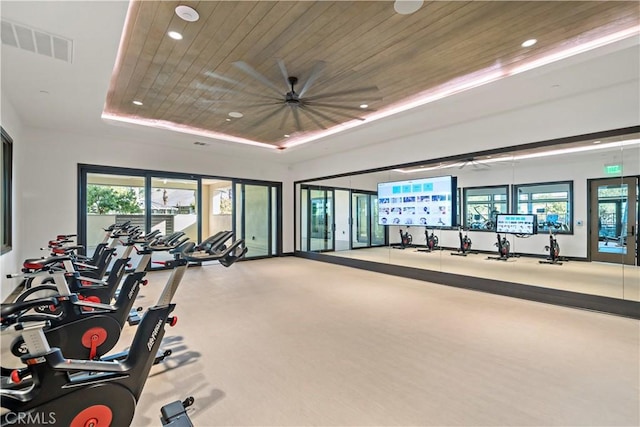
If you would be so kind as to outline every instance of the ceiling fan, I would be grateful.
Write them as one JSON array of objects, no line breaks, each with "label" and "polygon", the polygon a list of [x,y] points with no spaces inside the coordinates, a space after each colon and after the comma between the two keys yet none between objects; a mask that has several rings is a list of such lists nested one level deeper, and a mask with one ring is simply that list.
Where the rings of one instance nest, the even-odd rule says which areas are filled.
[{"label": "ceiling fan", "polygon": [[232,84],[234,88],[204,85],[200,85],[212,92],[239,93],[252,96],[256,98],[255,102],[250,102],[246,104],[236,103],[232,100],[208,100],[212,102],[221,102],[244,108],[272,107],[271,111],[252,124],[252,126],[259,126],[271,119],[281,116],[279,129],[284,129],[291,115],[296,131],[305,131],[301,118],[301,114],[305,116],[319,128],[323,130],[327,129],[326,122],[341,124],[347,119],[356,120],[366,120],[358,114],[351,112],[372,112],[376,110],[363,105],[358,107],[352,104],[368,101],[380,100],[380,97],[354,97],[353,95],[379,91],[377,86],[369,86],[331,92],[321,92],[314,95],[308,95],[311,88],[326,66],[325,62],[317,61],[312,68],[310,74],[298,90],[297,86],[300,81],[298,77],[289,74],[283,60],[277,58],[276,62],[284,78],[285,88],[279,87],[247,63],[240,60],[231,64],[271,91],[268,95],[245,90],[246,86],[237,81],[214,72],[206,72],[207,76]]}]

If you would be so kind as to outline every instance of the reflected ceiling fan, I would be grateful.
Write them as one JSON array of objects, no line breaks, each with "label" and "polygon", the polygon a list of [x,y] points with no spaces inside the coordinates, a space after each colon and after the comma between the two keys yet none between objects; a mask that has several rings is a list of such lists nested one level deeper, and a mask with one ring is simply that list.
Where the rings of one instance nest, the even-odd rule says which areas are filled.
[{"label": "reflected ceiling fan", "polygon": [[[259,126],[271,119],[281,116],[279,129],[283,129],[292,115],[296,131],[305,131],[301,119],[301,114],[305,116],[319,128],[324,130],[328,128],[320,120],[338,125],[347,119],[356,120],[366,120],[354,112],[372,112],[377,110],[366,107],[357,107],[352,104],[368,101],[380,100],[380,97],[352,97],[357,94],[364,94],[378,91],[378,87],[370,86],[331,92],[323,92],[313,95],[308,95],[311,88],[326,66],[324,61],[316,61],[308,77],[300,89],[295,88],[299,82],[299,78],[288,73],[283,60],[277,59],[277,63],[285,82],[284,89],[278,86],[245,62],[239,60],[231,64],[271,91],[269,95],[261,94],[245,90],[245,86],[237,81],[214,72],[204,73],[209,77],[233,84],[236,88],[228,88],[216,86],[200,85],[211,92],[239,93],[256,97],[256,102],[240,103],[229,100],[209,100],[214,103],[219,102],[227,103],[244,108],[261,107],[272,107],[271,111],[252,124],[254,126]],[[243,89],[236,89],[239,85]]]},{"label": "reflected ceiling fan", "polygon": [[468,158],[457,164],[459,169],[463,169],[467,167],[467,166],[471,166],[473,171],[485,171],[492,168],[493,165],[497,165],[514,164],[518,162],[511,158],[505,157],[488,157],[486,158]]},{"label": "reflected ceiling fan", "polygon": [[491,168],[491,166],[481,161],[479,161],[474,158],[470,158],[462,161],[459,166],[458,169],[463,169],[468,166],[470,166],[475,169],[478,170],[482,170]]}]

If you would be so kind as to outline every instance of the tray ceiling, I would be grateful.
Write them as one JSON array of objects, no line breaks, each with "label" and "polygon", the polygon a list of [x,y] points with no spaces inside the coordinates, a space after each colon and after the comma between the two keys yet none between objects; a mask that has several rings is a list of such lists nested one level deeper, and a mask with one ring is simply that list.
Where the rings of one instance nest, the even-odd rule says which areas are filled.
[{"label": "tray ceiling", "polygon": [[[638,25],[640,13],[636,2],[517,1],[427,2],[413,15],[400,15],[395,12],[391,1],[222,1],[182,2],[132,1],[105,106],[106,114],[161,125],[174,124],[179,127],[226,135],[232,140],[254,141],[282,148],[290,141],[283,135],[304,136],[348,122],[360,121],[376,111],[384,111],[433,88],[448,84],[463,77],[493,70],[502,70]],[[294,90],[299,94],[304,90],[301,103],[284,103],[288,88],[284,74],[300,79]],[[173,10],[181,4],[193,7],[200,15],[198,22],[185,22]],[[166,35],[170,30],[183,34],[182,40],[174,40]],[[539,42],[526,49],[520,45],[533,37]],[[229,112],[241,112],[243,117],[231,118]],[[304,87],[310,74],[315,80]]]}]

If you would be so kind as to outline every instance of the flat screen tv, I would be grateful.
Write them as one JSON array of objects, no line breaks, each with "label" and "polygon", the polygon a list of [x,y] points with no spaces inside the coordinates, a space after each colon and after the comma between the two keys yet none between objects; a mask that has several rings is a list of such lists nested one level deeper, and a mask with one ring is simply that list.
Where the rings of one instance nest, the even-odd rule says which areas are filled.
[{"label": "flat screen tv", "polygon": [[500,233],[530,235],[537,234],[537,215],[533,214],[498,214],[496,220],[496,232]]},{"label": "flat screen tv", "polygon": [[382,225],[425,226],[436,227],[451,227],[456,225],[456,198],[457,178],[450,176],[427,178],[393,182],[378,183],[378,200],[379,208],[378,223]]}]

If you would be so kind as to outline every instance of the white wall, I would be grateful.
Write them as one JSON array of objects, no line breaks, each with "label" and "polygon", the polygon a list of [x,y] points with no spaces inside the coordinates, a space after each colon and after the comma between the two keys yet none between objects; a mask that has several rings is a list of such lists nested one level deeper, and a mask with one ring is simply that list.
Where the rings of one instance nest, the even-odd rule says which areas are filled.
[{"label": "white wall", "polygon": [[[220,156],[214,152],[187,147],[180,149],[129,140],[116,140],[95,135],[86,135],[25,128],[19,133],[12,134],[18,143],[14,164],[14,171],[16,178],[16,246],[6,267],[15,270],[15,263],[25,258],[41,255],[39,249],[52,236],[59,233],[75,233],[77,229],[77,179],[79,163],[198,174],[275,181],[280,181],[287,177],[286,167],[277,163]],[[292,244],[292,195],[291,186],[284,185],[285,194],[283,211],[285,228],[285,243]],[[3,276],[2,281],[3,289],[10,289],[12,285]]]},{"label": "white wall", "polygon": [[23,158],[25,154],[23,142],[23,125],[13,106],[6,97],[2,96],[0,111],[0,123],[5,130],[13,140],[13,156],[14,160],[13,175],[12,216],[12,240],[13,249],[0,257],[0,273],[3,277],[0,289],[0,302],[5,299],[14,287],[14,283],[8,283],[4,278],[7,273],[17,272],[21,261],[18,252],[17,247],[24,237],[21,227],[23,223],[20,213],[22,212],[21,205],[21,200],[18,189],[22,179],[16,166],[17,160]]}]

